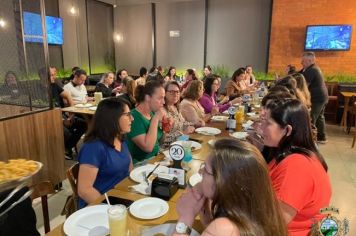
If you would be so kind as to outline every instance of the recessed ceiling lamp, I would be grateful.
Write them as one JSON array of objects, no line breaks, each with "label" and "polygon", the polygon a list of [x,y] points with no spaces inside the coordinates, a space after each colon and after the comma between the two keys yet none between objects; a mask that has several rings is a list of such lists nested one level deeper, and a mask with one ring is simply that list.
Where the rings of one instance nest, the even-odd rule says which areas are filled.
[{"label": "recessed ceiling lamp", "polygon": [[3,28],[6,26],[6,21],[2,18],[0,18],[0,27]]}]

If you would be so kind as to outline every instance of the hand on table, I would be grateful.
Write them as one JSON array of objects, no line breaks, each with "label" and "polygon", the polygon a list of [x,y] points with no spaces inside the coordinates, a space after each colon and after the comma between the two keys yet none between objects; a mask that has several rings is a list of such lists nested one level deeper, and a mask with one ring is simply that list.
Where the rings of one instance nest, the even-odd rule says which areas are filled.
[{"label": "hand on table", "polygon": [[194,126],[187,126],[185,130],[184,129],[184,134],[190,134],[194,132],[195,130]]}]

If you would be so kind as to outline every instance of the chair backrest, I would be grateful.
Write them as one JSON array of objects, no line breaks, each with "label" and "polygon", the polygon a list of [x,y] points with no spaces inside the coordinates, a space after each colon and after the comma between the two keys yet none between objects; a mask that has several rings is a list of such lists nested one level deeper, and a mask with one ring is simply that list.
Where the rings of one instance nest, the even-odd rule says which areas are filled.
[{"label": "chair backrest", "polygon": [[73,193],[74,196],[77,197],[78,197],[78,192],[77,185],[79,170],[79,164],[78,162],[72,166],[68,169],[66,174],[69,182],[71,186]]},{"label": "chair backrest", "polygon": [[43,216],[44,225],[45,233],[48,233],[50,230],[50,222],[48,208],[48,201],[47,195],[52,194],[56,193],[55,192],[53,184],[49,181],[45,181],[31,186],[31,189],[32,187],[34,191],[31,195],[31,200],[41,197],[42,210]]}]

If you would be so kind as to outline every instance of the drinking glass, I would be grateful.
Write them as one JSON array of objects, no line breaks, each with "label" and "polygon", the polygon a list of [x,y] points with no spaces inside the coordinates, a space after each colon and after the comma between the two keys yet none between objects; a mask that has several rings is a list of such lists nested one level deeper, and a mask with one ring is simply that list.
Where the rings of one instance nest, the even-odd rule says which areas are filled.
[{"label": "drinking glass", "polygon": [[119,204],[117,205],[111,205],[108,209],[109,224],[110,234],[112,236],[126,236],[127,234],[127,210],[126,206]]}]

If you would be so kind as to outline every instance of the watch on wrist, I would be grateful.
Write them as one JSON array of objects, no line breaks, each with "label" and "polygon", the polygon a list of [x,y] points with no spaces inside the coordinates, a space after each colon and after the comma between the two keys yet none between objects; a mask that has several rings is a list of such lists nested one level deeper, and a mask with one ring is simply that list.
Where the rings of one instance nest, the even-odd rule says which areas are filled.
[{"label": "watch on wrist", "polygon": [[178,222],[176,225],[176,232],[179,234],[186,234],[190,235],[191,231],[191,229],[186,224],[182,222]]}]

